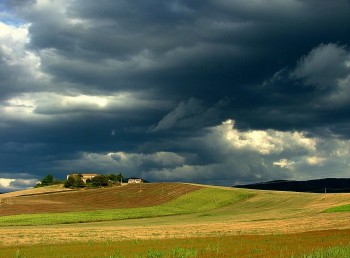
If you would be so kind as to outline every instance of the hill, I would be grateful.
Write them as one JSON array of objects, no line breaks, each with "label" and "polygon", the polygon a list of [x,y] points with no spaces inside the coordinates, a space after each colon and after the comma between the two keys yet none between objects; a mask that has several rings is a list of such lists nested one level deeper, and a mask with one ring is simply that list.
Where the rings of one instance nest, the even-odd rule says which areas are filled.
[{"label": "hill", "polygon": [[350,193],[350,178],[327,178],[325,179],[321,179],[302,181],[296,181],[278,180],[266,182],[257,183],[253,184],[239,185],[233,187],[239,188],[243,188],[264,190],[287,191],[301,192],[320,193]]},{"label": "hill", "polygon": [[157,205],[168,202],[181,196],[204,187],[201,186],[188,184],[174,183],[151,183],[149,184],[138,184],[92,189],[71,190],[60,186],[52,186],[26,190],[4,194],[0,196],[0,216],[22,214],[45,213],[84,211],[88,211],[105,209],[128,208],[145,207]]}]

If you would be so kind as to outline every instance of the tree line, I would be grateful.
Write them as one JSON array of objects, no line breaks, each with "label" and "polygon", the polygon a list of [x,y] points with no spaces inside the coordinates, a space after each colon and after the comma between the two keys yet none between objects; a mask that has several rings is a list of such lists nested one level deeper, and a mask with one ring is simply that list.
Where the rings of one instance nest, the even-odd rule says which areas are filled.
[{"label": "tree line", "polygon": [[67,188],[86,188],[84,187],[93,188],[107,186],[109,186],[122,183],[124,179],[122,173],[116,174],[111,173],[111,174],[102,175],[98,175],[94,177],[91,179],[87,179],[85,183],[82,179],[83,175],[81,174],[71,175],[66,179],[68,180],[59,180],[55,178],[54,177],[54,176],[50,174],[46,176],[35,186],[36,188],[58,184],[62,184]]}]

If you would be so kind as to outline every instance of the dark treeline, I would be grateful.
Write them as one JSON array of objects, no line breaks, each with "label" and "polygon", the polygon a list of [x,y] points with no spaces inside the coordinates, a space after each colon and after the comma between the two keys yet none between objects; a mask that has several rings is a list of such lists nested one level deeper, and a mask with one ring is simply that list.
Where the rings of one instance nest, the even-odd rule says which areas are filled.
[{"label": "dark treeline", "polygon": [[87,187],[92,188],[108,186],[119,184],[123,182],[124,178],[122,174],[121,173],[117,174],[118,175],[112,173],[112,174],[101,175],[97,175],[90,179],[84,180],[82,174],[76,174],[70,175],[66,181],[64,182],[64,186],[67,188],[83,188]]},{"label": "dark treeline", "polygon": [[120,173],[116,174],[111,173],[113,174],[99,175],[98,175],[90,179],[84,180],[82,174],[73,174],[68,177],[67,180],[60,180],[56,178],[52,175],[50,174],[46,176],[37,184],[36,184],[35,188],[48,186],[58,184],[62,184],[67,188],[83,188],[88,187],[93,188],[98,187],[109,186],[117,184],[121,184],[124,180],[124,176]]},{"label": "dark treeline", "polygon": [[242,188],[254,189],[265,190],[288,191],[300,192],[323,193],[350,193],[350,178],[327,178],[325,179],[320,179],[304,181],[295,181],[279,180],[252,184],[242,185],[237,185],[233,187]]}]

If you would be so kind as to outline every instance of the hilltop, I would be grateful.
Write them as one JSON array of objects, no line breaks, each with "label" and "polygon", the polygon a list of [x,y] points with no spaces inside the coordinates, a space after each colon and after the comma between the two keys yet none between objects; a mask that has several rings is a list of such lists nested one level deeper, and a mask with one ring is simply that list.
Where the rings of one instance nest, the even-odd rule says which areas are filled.
[{"label": "hilltop", "polygon": [[148,184],[128,184],[121,186],[108,187],[93,189],[69,189],[65,188],[61,185],[56,185],[13,192],[1,195],[0,200],[1,209],[0,210],[0,216],[20,214],[46,213],[59,212],[86,211],[105,209],[112,209],[129,208],[153,206],[168,202],[190,192],[203,188],[202,186],[178,183],[152,183]]}]

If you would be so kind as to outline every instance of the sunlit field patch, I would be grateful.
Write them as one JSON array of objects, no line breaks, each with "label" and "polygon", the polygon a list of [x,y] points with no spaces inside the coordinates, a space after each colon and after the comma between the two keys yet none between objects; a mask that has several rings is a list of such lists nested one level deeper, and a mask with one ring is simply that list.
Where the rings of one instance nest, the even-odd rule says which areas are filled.
[{"label": "sunlit field patch", "polygon": [[164,216],[195,213],[207,211],[222,207],[252,196],[253,195],[242,190],[226,190],[214,188],[205,188],[188,193],[170,202],[159,205],[148,207],[134,208],[116,209],[100,210],[76,212],[59,213],[29,214],[6,216],[0,217],[0,225],[5,226],[45,225],[77,223],[103,221],[118,220]]},{"label": "sunlit field patch", "polygon": [[330,208],[327,209],[323,212],[350,212],[350,204],[346,204],[348,205],[343,205]]},{"label": "sunlit field patch", "polygon": [[349,254],[350,230],[347,230],[334,230],[289,234],[265,235],[244,235],[173,239],[143,240],[109,241],[71,242],[65,244],[18,246],[4,247],[0,249],[0,257],[35,257],[109,257],[107,258],[119,257],[228,257],[335,257],[339,256],[318,256],[323,253],[330,254],[342,253]]}]

